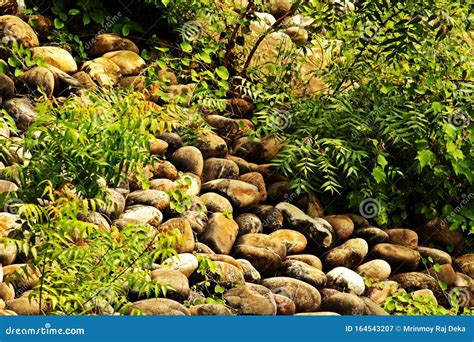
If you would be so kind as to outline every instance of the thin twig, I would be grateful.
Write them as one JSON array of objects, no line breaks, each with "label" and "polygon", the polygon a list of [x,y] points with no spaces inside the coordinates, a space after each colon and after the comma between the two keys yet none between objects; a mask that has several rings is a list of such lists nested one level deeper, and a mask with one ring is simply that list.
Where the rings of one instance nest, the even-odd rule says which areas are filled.
[{"label": "thin twig", "polygon": [[241,73],[241,77],[246,77],[246,72],[258,48],[263,41],[267,36],[268,34],[272,32],[288,17],[292,15],[296,12],[299,7],[301,0],[300,0],[293,5],[290,11],[289,11],[277,20],[276,20],[274,24],[263,33],[257,40],[255,44],[250,52],[244,65],[243,69]]}]

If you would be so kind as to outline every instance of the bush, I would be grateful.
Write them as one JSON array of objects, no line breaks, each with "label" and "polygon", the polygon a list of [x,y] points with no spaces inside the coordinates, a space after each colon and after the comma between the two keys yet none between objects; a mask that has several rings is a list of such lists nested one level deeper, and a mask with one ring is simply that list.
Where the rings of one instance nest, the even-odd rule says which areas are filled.
[{"label": "bush", "polygon": [[150,138],[171,128],[177,121],[145,101],[138,95],[114,90],[88,94],[81,98],[71,97],[59,106],[48,100],[38,106],[38,119],[29,129],[25,136],[22,147],[32,155],[26,165],[13,165],[20,177],[22,193],[20,197],[33,203],[36,199],[41,197],[43,189],[39,184],[48,179],[54,189],[60,189],[66,186],[74,185],[75,189],[86,198],[94,198],[100,194],[100,184],[99,179],[104,178],[108,185],[117,186],[131,174],[150,162]]},{"label": "bush", "polygon": [[[354,13],[345,13],[342,20],[331,21],[337,10],[326,7],[326,11],[317,11],[319,4],[310,11],[323,26],[326,38],[340,39],[342,59],[335,59],[323,77],[330,87],[324,95],[305,101],[292,99],[285,130],[271,124],[268,129],[286,140],[286,148],[275,163],[285,174],[293,178],[292,185],[297,192],[318,192],[332,207],[341,210],[357,210],[366,199],[372,199],[378,207],[374,219],[382,226],[418,225],[428,218],[457,211],[452,227],[461,229],[467,234],[473,234],[474,204],[465,198],[472,196],[473,140],[471,121],[472,105],[472,46],[463,38],[471,23],[469,14],[472,9],[464,2],[452,3],[446,8],[444,3],[428,1],[386,2],[360,1]],[[268,120],[268,115],[263,115],[260,120]]]}]

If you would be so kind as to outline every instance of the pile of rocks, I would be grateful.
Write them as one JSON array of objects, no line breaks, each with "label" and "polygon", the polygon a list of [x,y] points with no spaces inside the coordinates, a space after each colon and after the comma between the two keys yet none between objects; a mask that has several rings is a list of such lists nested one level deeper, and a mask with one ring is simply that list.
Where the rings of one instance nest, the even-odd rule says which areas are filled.
[{"label": "pile of rocks", "polygon": [[[184,242],[179,247],[179,255],[153,267],[152,280],[173,287],[167,298],[141,299],[131,306],[149,315],[337,315],[379,315],[388,314],[380,307],[387,297],[403,289],[415,295],[428,296],[443,306],[450,307],[446,294],[454,288],[460,289],[468,298],[461,305],[473,306],[474,253],[453,258],[441,248],[451,245],[460,251],[463,246],[462,234],[450,231],[445,221],[436,219],[419,229],[396,228],[384,230],[373,226],[362,216],[351,214],[328,216],[315,196],[299,196],[290,189],[289,180],[275,173],[270,164],[283,146],[273,139],[248,139],[248,132],[254,127],[250,119],[255,106],[242,99],[229,100],[229,116],[209,115],[204,118],[215,130],[202,138],[197,146],[184,146],[181,137],[174,132],[155,137],[151,152],[162,159],[142,170],[150,179],[150,189],[144,190],[134,181],[119,189],[107,189],[110,205],[81,219],[108,230],[112,224],[120,228],[130,224],[148,224],[159,230],[179,229]],[[0,15],[0,39],[7,41],[14,39],[31,49],[33,55],[40,54],[47,65],[32,68],[16,79],[0,73],[0,95],[4,107],[15,120],[20,130],[25,130],[36,118],[35,108],[27,97],[15,97],[20,84],[32,89],[40,88],[49,96],[59,96],[72,88],[92,89],[96,87],[130,86],[154,99],[151,91],[143,89],[143,79],[138,74],[146,66],[135,44],[126,38],[108,34],[98,35],[92,43],[89,53],[96,58],[86,62],[79,68],[69,52],[54,46],[40,46],[35,31],[17,16]],[[14,245],[0,243],[1,280],[8,278],[10,283],[0,282],[0,314],[39,314],[39,302],[28,300],[29,290],[38,283],[38,276],[25,265],[15,263],[18,251]],[[198,256],[205,256],[214,261],[218,269],[217,283],[226,289],[223,295],[227,305],[206,304],[183,306],[199,296],[191,287],[202,279],[197,272]],[[0,211],[0,237],[5,237],[22,223],[17,215]],[[170,191],[179,189],[192,199],[192,205],[180,214],[171,207]],[[192,93],[192,85],[178,85],[174,74],[164,70],[162,76],[169,84],[167,92],[177,95]],[[0,194],[17,191],[17,184],[0,179]],[[17,272],[27,273],[23,280],[12,276]],[[447,285],[447,290],[441,288],[439,280]],[[429,260],[428,267],[421,260]],[[8,137],[10,132],[0,132]]]},{"label": "pile of rocks", "polygon": [[[274,181],[265,165],[254,164],[234,155],[204,158],[201,150],[192,146],[183,146],[179,135],[171,133],[159,137],[166,159],[147,168],[153,175],[148,190],[133,188],[107,189],[111,205],[82,219],[109,230],[109,222],[120,228],[131,223],[149,224],[159,230],[179,229],[184,242],[178,249],[179,255],[159,265],[153,265],[152,280],[171,285],[173,289],[166,298],[143,299],[133,303],[133,307],[151,315],[190,314],[208,315],[239,314],[283,315],[294,314],[348,314],[352,315],[387,314],[380,306],[388,296],[402,289],[418,295],[429,296],[441,304],[448,306],[446,292],[441,289],[438,280],[442,280],[449,288],[458,287],[471,294],[474,259],[472,254],[462,255],[453,260],[449,254],[439,249],[419,246],[419,235],[414,230],[399,228],[384,230],[371,226],[364,217],[353,215],[325,215],[316,198],[298,197],[290,192],[287,181]],[[186,307],[182,304],[197,297],[191,286],[202,280],[196,272],[198,265],[197,256],[208,256],[218,267],[217,283],[227,289],[223,296],[228,307],[210,304]],[[39,312],[38,302],[27,302],[28,290],[37,283],[38,277],[32,273],[29,283],[15,284],[25,292],[16,299],[12,285],[0,284],[3,313],[31,314]],[[0,261],[3,265],[3,275],[7,276],[24,265],[14,264],[17,252],[15,245],[0,244]],[[170,207],[169,190],[180,189],[192,198],[192,206],[180,214]],[[20,223],[20,218],[4,211],[0,216],[1,235],[5,236]],[[7,181],[0,181],[1,192],[16,190],[16,185]],[[440,265],[439,270],[423,267],[422,257]],[[434,234],[429,241],[440,242],[438,234]],[[365,280],[370,280],[371,286],[367,288]]]}]

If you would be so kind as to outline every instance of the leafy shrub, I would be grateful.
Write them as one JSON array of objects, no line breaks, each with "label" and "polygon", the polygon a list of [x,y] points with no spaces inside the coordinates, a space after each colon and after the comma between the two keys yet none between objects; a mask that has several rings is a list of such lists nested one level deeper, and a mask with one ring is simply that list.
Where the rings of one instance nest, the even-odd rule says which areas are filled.
[{"label": "leafy shrub", "polygon": [[29,152],[31,156],[27,165],[14,165],[18,170],[22,187],[21,198],[33,201],[41,196],[43,189],[37,185],[48,179],[55,190],[73,184],[76,190],[86,198],[95,198],[101,191],[99,179],[103,178],[110,185],[117,186],[132,173],[151,161],[149,152],[150,148],[149,139],[154,135],[169,129],[177,122],[173,118],[151,106],[138,95],[115,90],[89,94],[80,99],[73,96],[59,106],[48,100],[38,106],[38,119],[29,129],[23,141],[23,148]]},{"label": "leafy shrub", "polygon": [[391,314],[398,315],[411,315],[415,316],[424,315],[473,315],[472,308],[459,306],[460,298],[466,295],[461,293],[456,289],[445,294],[452,308],[447,309],[442,306],[437,304],[432,297],[426,296],[415,296],[406,292],[405,290],[397,291],[394,295],[387,297],[383,305],[384,309]]},{"label": "leafy shrub", "polygon": [[0,73],[7,73],[11,70],[15,77],[22,75],[24,71],[36,66],[45,66],[44,61],[38,56],[33,57],[30,49],[24,47],[15,40],[10,43],[12,44],[4,45],[0,46],[0,57],[8,63],[4,63],[0,58]]},{"label": "leafy shrub", "polygon": [[434,302],[434,299],[430,297],[420,296],[414,296],[403,290],[387,298],[383,305],[384,309],[391,314],[398,315],[448,315],[453,313]]},{"label": "leafy shrub", "polygon": [[190,305],[208,304],[212,304],[225,305],[225,300],[223,297],[223,293],[225,292],[225,288],[218,284],[215,277],[219,277],[219,271],[217,266],[209,257],[203,256],[198,256],[199,267],[196,272],[204,277],[203,281],[194,285],[193,286],[193,290],[197,291],[203,295],[205,299],[203,300],[199,299],[195,299],[192,303],[187,303]]},{"label": "leafy shrub", "polygon": [[[244,49],[244,37],[249,31],[256,11],[264,11],[264,2],[257,1],[237,14],[224,6],[205,1],[183,1],[147,0],[139,4],[157,8],[157,14],[166,14],[166,19],[180,40],[179,49],[158,48],[154,56],[159,56],[147,72],[147,85],[158,83],[158,70],[169,69],[175,71],[181,83],[194,83],[192,98],[186,102],[190,109],[185,110],[180,106],[170,106],[170,110],[178,112],[184,111],[193,116],[192,125],[182,125],[180,130],[189,141],[196,140],[195,127],[207,128],[200,114],[214,111],[225,112],[227,98],[244,97],[256,103],[258,128],[252,135],[274,135],[285,140],[286,147],[274,164],[293,179],[292,186],[296,192],[317,193],[328,206],[329,211],[355,211],[364,199],[375,198],[379,207],[374,218],[380,226],[417,225],[439,215],[449,216],[453,229],[460,229],[467,235],[472,234],[474,202],[464,200],[472,194],[472,129],[471,123],[472,101],[472,49],[465,34],[471,29],[472,8],[466,1],[454,2],[423,0],[358,1],[354,11],[343,10],[340,5],[317,1],[296,2],[291,12],[308,16],[315,21],[309,29],[310,40],[334,43],[337,48],[326,56],[327,66],[314,72],[328,87],[309,98],[294,93],[290,80],[299,78],[299,72],[295,67],[299,52],[309,48],[309,44],[301,43],[295,51],[282,51],[283,64],[274,66],[269,76],[249,67],[252,52]],[[82,2],[76,4],[83,17],[101,25],[106,12],[115,7],[94,1]],[[187,39],[183,25],[190,21],[198,26],[199,34]],[[61,11],[63,4],[55,4],[56,15],[64,18],[81,14]],[[257,41],[282,27],[282,20],[261,35]],[[171,102],[163,90],[156,92],[166,102]],[[282,115],[286,125],[281,126]]]},{"label": "leafy shrub", "polygon": [[[198,22],[206,14],[205,33],[189,41],[184,38],[180,45],[181,51],[163,51],[153,70],[169,68],[177,72],[182,82],[196,84],[192,102],[205,112],[216,110],[223,112],[226,99],[230,96],[246,97],[257,105],[257,117],[253,119],[259,126],[252,136],[273,135],[284,140],[286,146],[274,164],[292,180],[291,184],[297,193],[317,193],[328,206],[329,211],[355,211],[365,199],[374,198],[378,206],[375,219],[380,226],[418,225],[438,215],[449,216],[453,229],[461,229],[467,236],[473,233],[474,203],[466,198],[472,197],[472,130],[470,114],[472,110],[472,47],[466,42],[465,33],[470,29],[472,8],[463,1],[447,5],[441,1],[359,1],[354,12],[343,11],[338,5],[317,1],[299,3],[292,9],[315,20],[309,32],[312,39],[336,43],[338,52],[328,56],[328,66],[314,73],[325,81],[327,89],[308,98],[295,94],[289,81],[300,76],[294,66],[298,60],[298,52],[310,47],[302,43],[298,50],[281,52],[288,62],[275,66],[270,76],[248,67],[249,51],[241,51],[242,40],[255,16],[255,11],[264,9],[258,0],[253,8],[243,10],[237,21],[218,6],[214,9],[204,3],[195,11]],[[262,37],[280,28],[278,23],[263,33]]]}]

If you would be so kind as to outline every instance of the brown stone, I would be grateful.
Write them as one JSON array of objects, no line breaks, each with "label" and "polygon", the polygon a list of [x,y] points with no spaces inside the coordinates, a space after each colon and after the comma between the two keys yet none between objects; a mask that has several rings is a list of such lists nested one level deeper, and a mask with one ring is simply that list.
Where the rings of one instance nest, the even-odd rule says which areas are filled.
[{"label": "brown stone", "polygon": [[[27,297],[21,297],[19,298],[13,299],[6,302],[6,309],[14,312],[19,315],[40,315],[41,311],[39,301],[35,299],[31,299],[31,300]],[[43,307],[43,310],[47,308]]]},{"label": "brown stone", "polygon": [[354,230],[354,224],[351,219],[347,216],[343,215],[331,215],[329,216],[325,216],[324,219],[329,222],[335,231],[336,235],[337,235],[338,241],[343,242],[350,238]]},{"label": "brown stone", "polygon": [[400,286],[397,282],[388,280],[372,284],[372,286],[368,289],[366,294],[368,298],[369,298],[374,302],[380,305],[385,302],[386,298],[393,295],[394,293],[398,291]]},{"label": "brown stone", "polygon": [[460,256],[455,259],[455,266],[461,271],[472,278],[474,278],[474,254],[466,254]]},{"label": "brown stone", "polygon": [[211,157],[220,158],[224,158],[228,152],[228,148],[227,144],[224,139],[220,137],[216,134],[211,132],[212,133],[203,133],[199,136],[197,144],[202,153],[204,158],[213,158]]},{"label": "brown stone", "polygon": [[439,265],[437,268],[433,267],[429,268],[426,272],[427,273],[433,277],[442,281],[448,285],[448,286],[455,285],[457,277],[456,273],[451,264],[442,264],[444,265]]},{"label": "brown stone", "polygon": [[162,232],[169,233],[174,230],[178,230],[181,234],[182,242],[176,249],[178,253],[188,253],[193,251],[195,244],[193,231],[190,224],[187,219],[181,218],[174,218],[167,221],[160,225],[158,229]]},{"label": "brown stone", "polygon": [[311,254],[299,254],[295,255],[291,255],[287,256],[287,259],[292,260],[296,260],[301,261],[307,264],[320,270],[322,270],[322,263],[320,259],[316,256]]},{"label": "brown stone", "polygon": [[227,159],[217,158],[209,158],[204,161],[203,177],[202,178],[203,182],[207,182],[218,179],[234,179],[238,177],[239,173],[239,169],[236,163],[232,161]]},{"label": "brown stone", "polygon": [[216,304],[202,304],[198,305],[192,306],[189,309],[191,315],[196,316],[228,316],[232,315],[232,311],[230,310],[226,307],[222,305]]},{"label": "brown stone", "polygon": [[178,149],[174,152],[171,158],[172,161],[178,170],[185,172],[189,172],[193,173],[201,178],[203,172],[204,162],[202,154],[196,147],[190,146],[186,146]]},{"label": "brown stone", "polygon": [[373,246],[380,243],[387,242],[388,242],[389,238],[388,234],[386,232],[379,228],[375,227],[364,227],[366,228],[361,228],[355,231],[353,235],[356,237],[362,238],[367,241],[367,243],[371,246]]},{"label": "brown stone", "polygon": [[262,175],[258,172],[252,172],[241,175],[237,178],[242,181],[253,185],[256,186],[259,192],[260,196],[260,202],[264,202],[266,200],[267,196],[265,181]]},{"label": "brown stone", "polygon": [[296,307],[294,301],[289,298],[283,295],[277,294],[273,294],[277,307],[277,315],[294,315],[296,311]]},{"label": "brown stone", "polygon": [[229,263],[220,261],[214,261],[217,267],[217,272],[218,274],[215,280],[221,285],[225,287],[230,288],[239,285],[245,284],[245,280],[244,275],[242,268]]},{"label": "brown stone", "polygon": [[170,198],[167,193],[157,190],[138,190],[129,194],[127,198],[126,202],[128,206],[137,205],[147,205],[152,206],[161,211],[165,211],[169,209],[170,203]]},{"label": "brown stone", "polygon": [[180,271],[169,268],[155,269],[151,274],[151,280],[156,283],[159,283],[163,285],[168,285],[172,287],[172,289],[168,290],[166,297],[173,299],[182,300],[187,299],[190,293],[190,290],[188,278],[182,273]]},{"label": "brown stone", "polygon": [[322,271],[307,264],[303,262],[296,260],[286,259],[282,264],[279,271],[279,275],[282,276],[298,279],[307,283],[313,286],[318,289],[324,287],[327,281],[327,277]]},{"label": "brown stone", "polygon": [[92,40],[91,45],[86,45],[86,48],[91,56],[101,56],[108,52],[120,50],[127,50],[139,53],[138,47],[130,40],[126,38],[116,35],[107,33],[98,35]]},{"label": "brown stone", "polygon": [[277,308],[273,294],[269,289],[263,286],[249,283],[244,285],[234,288],[225,292],[223,296],[227,304],[238,312],[238,314],[245,315],[277,315]]},{"label": "brown stone", "polygon": [[410,292],[421,289],[429,289],[433,291],[437,298],[440,298],[443,294],[439,285],[438,281],[433,277],[427,274],[422,273],[418,272],[409,272],[405,273],[400,273],[390,278],[397,282],[408,292]]},{"label": "brown stone", "polygon": [[384,243],[382,243],[377,245],[373,248],[371,253],[377,258],[383,259],[389,263],[394,273],[398,271],[403,270],[412,271],[416,269],[421,259],[420,253],[416,251],[407,247]]},{"label": "brown stone", "polygon": [[168,161],[164,161],[160,160],[159,161],[155,161],[153,165],[150,169],[152,173],[154,178],[164,178],[172,180],[176,180],[178,177],[178,172],[176,168],[173,164]]},{"label": "brown stone", "polygon": [[258,205],[251,208],[252,213],[256,215],[260,220],[262,224],[263,230],[266,232],[271,232],[283,229],[283,215],[280,210],[276,209],[274,206],[268,205]]},{"label": "brown stone", "polygon": [[20,44],[26,48],[29,48],[39,46],[39,41],[37,36],[33,29],[25,22],[20,18],[16,16],[12,15],[4,15],[0,17],[0,41],[2,45],[6,45],[10,44],[14,41],[16,41]]},{"label": "brown stone", "polygon": [[297,231],[293,230],[286,229],[282,229],[274,232],[269,235],[276,238],[282,242],[286,245],[288,254],[297,254],[302,253],[305,249],[307,245],[307,240],[305,236],[301,233]]},{"label": "brown stone", "polygon": [[228,179],[215,179],[217,180],[210,181],[202,185],[202,190],[207,192],[211,191],[216,192],[224,196],[229,199],[233,207],[237,210],[242,210],[246,208],[250,207],[259,203],[260,199],[260,195],[257,187],[253,185],[238,180]]},{"label": "brown stone", "polygon": [[189,310],[180,303],[170,299],[164,298],[154,298],[138,301],[133,303],[129,309],[130,311],[135,310],[141,311],[144,315],[159,316],[189,316],[190,314]]},{"label": "brown stone", "polygon": [[415,231],[408,229],[396,228],[394,229],[390,229],[385,232],[389,235],[389,241],[394,244],[416,249],[418,245],[418,235]]},{"label": "brown stone", "polygon": [[447,253],[441,250],[433,248],[424,247],[420,246],[421,247],[417,247],[418,252],[420,253],[421,257],[427,259],[429,262],[441,264],[452,264],[452,260],[451,256]]},{"label": "brown stone", "polygon": [[321,298],[320,294],[316,288],[302,281],[296,279],[285,277],[275,277],[273,278],[268,278],[262,281],[262,285],[270,289],[275,294],[282,295],[291,299],[295,304],[296,312],[310,312],[317,311],[321,302]]},{"label": "brown stone", "polygon": [[168,147],[168,143],[160,139],[155,138],[151,138],[153,139],[150,139],[150,153],[153,155],[161,156],[162,155],[166,155]]},{"label": "brown stone", "polygon": [[256,108],[254,104],[242,98],[233,98],[228,101],[226,110],[227,109],[233,116],[238,117],[246,117],[251,116],[251,115],[255,109]]},{"label": "brown stone", "polygon": [[419,233],[421,242],[430,242],[430,241],[446,246],[453,245],[455,250],[461,250],[464,245],[464,238],[462,232],[458,230],[454,231],[450,230],[450,225],[448,220],[439,217],[429,221],[421,228]]},{"label": "brown stone", "polygon": [[243,213],[236,217],[235,220],[239,227],[239,232],[238,234],[239,236],[252,233],[263,233],[263,226],[261,220],[256,215],[249,213]]},{"label": "brown stone", "polygon": [[344,243],[338,247],[334,248],[327,253],[325,259],[325,266],[329,270],[339,266],[345,267],[351,269],[355,267],[362,262],[368,252],[368,245],[366,241],[358,238],[348,240]]}]

